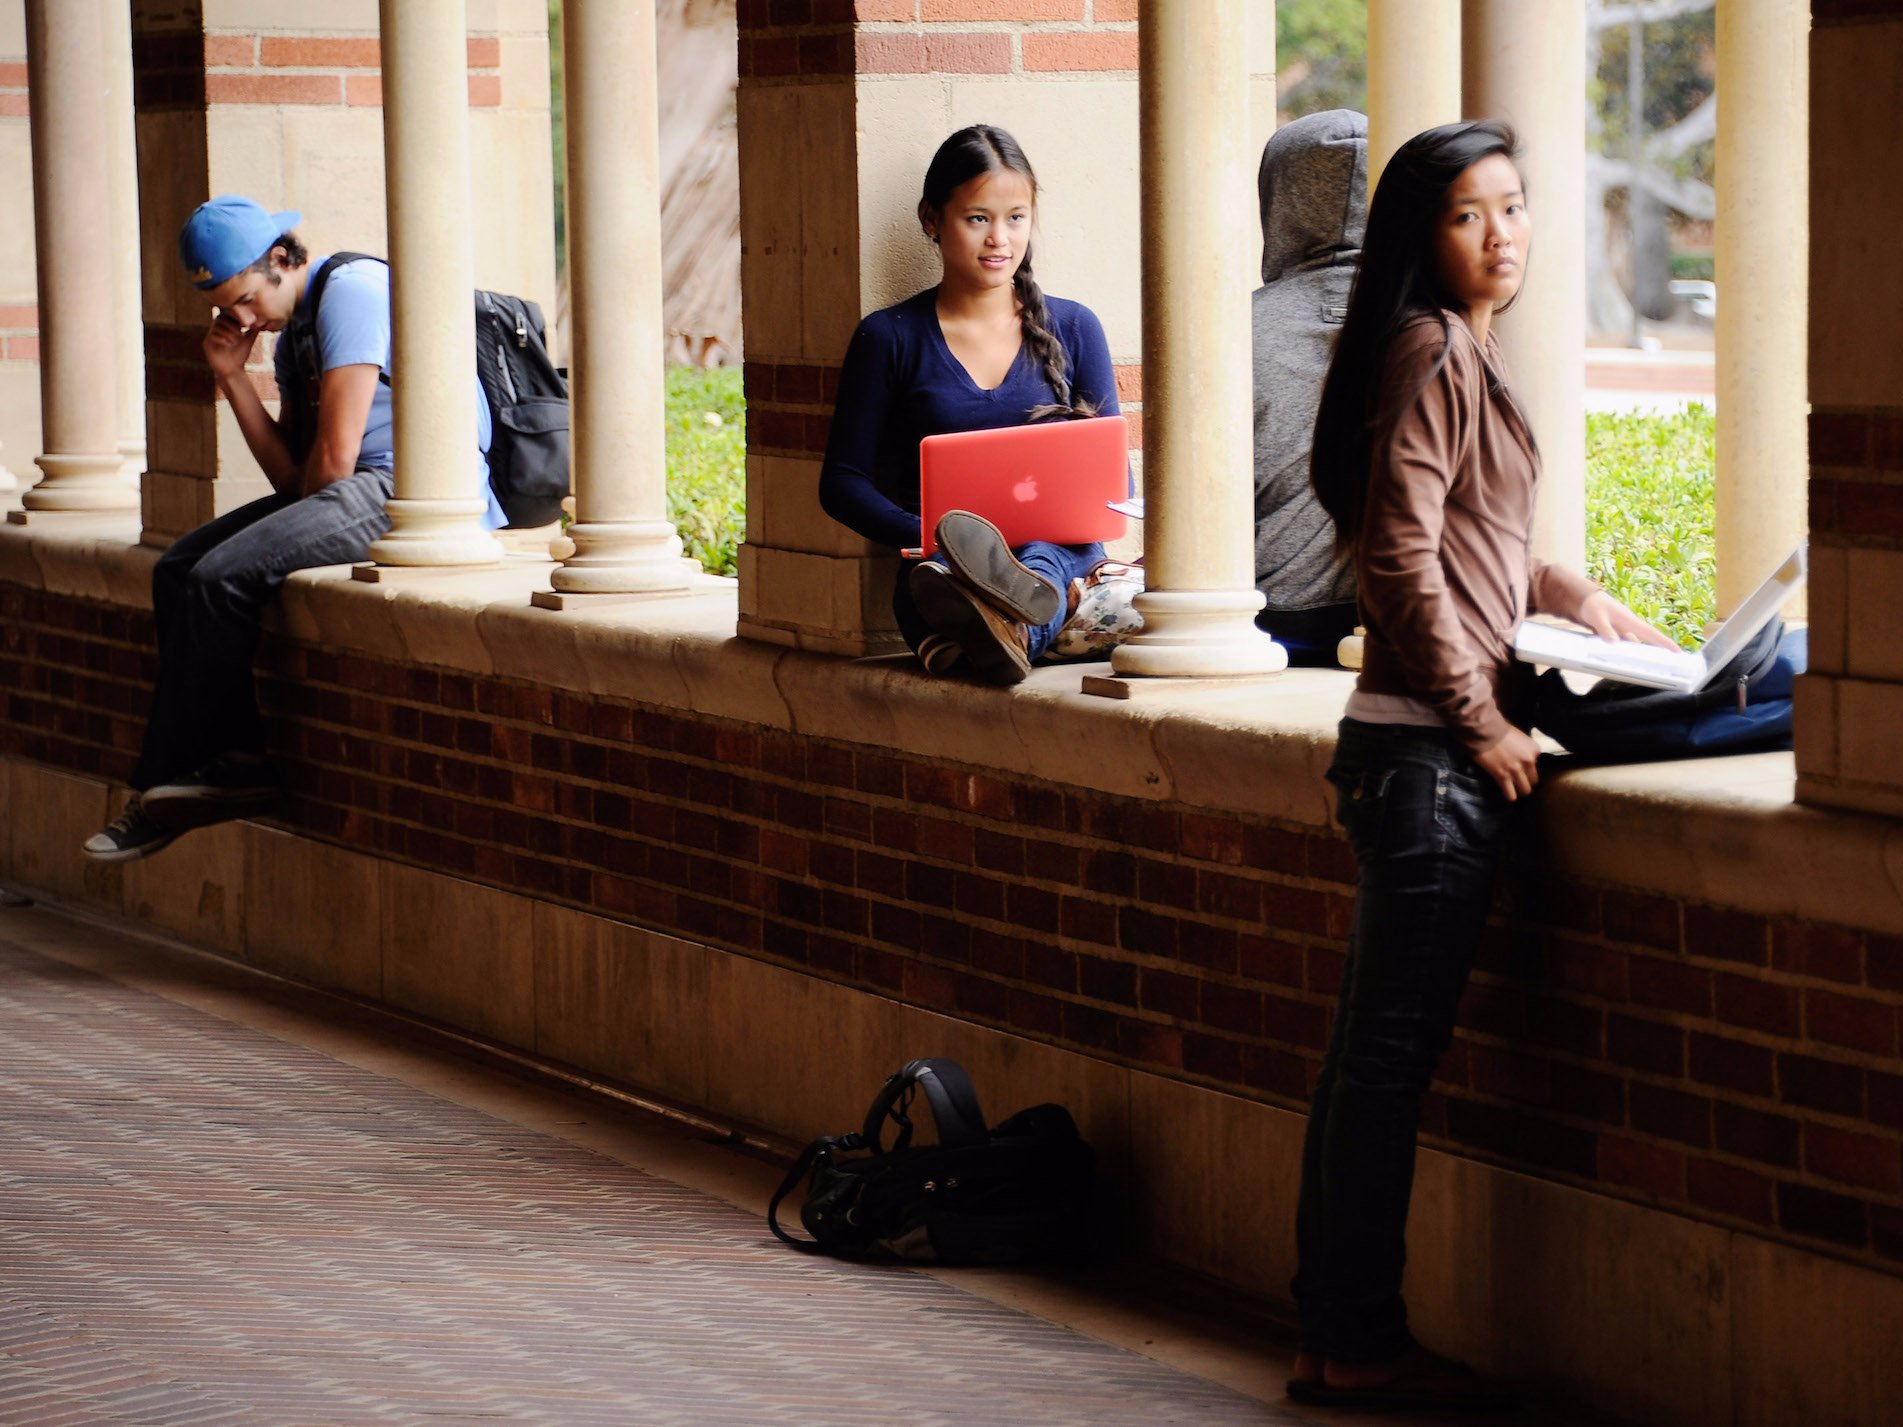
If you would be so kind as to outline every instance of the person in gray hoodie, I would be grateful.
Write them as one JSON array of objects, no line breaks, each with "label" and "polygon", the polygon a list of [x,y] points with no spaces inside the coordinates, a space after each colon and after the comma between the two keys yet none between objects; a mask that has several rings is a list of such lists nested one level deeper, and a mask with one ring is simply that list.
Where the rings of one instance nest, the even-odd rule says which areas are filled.
[{"label": "person in gray hoodie", "polygon": [[1257,622],[1288,648],[1292,664],[1334,665],[1336,646],[1356,625],[1356,590],[1353,566],[1336,548],[1334,523],[1317,502],[1310,481],[1310,455],[1320,394],[1356,273],[1367,214],[1367,118],[1351,110],[1332,110],[1302,117],[1281,127],[1265,145],[1258,176],[1263,245],[1262,286],[1253,293],[1253,346],[1256,583],[1267,603]]}]

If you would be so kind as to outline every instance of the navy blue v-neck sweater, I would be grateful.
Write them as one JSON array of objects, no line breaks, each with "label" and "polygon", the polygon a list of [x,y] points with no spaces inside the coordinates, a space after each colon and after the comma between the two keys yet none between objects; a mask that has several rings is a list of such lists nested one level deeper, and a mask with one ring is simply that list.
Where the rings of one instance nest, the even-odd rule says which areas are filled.
[{"label": "navy blue v-neck sweater", "polygon": [[[1035,360],[1022,348],[1003,383],[990,391],[979,387],[946,345],[935,311],[936,287],[862,318],[845,358],[820,484],[820,501],[827,514],[871,541],[900,549],[921,544],[919,509],[919,443],[924,436],[1022,425],[1031,410],[1059,399]],[[1074,402],[1091,402],[1102,416],[1118,413],[1114,374],[1102,326],[1088,307],[1062,299],[1045,298],[1052,325],[1067,354]]]}]

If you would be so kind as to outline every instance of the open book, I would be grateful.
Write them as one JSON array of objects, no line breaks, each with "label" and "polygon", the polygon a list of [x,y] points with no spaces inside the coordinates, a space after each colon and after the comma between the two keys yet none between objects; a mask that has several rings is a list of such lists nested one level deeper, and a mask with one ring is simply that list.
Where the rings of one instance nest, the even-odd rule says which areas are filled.
[{"label": "open book", "polygon": [[1804,581],[1807,573],[1807,546],[1799,545],[1698,651],[1672,650],[1626,641],[1610,641],[1584,632],[1531,621],[1523,622],[1515,635],[1515,656],[1526,662],[1589,673],[1627,683],[1691,693],[1703,688],[1777,613]]}]

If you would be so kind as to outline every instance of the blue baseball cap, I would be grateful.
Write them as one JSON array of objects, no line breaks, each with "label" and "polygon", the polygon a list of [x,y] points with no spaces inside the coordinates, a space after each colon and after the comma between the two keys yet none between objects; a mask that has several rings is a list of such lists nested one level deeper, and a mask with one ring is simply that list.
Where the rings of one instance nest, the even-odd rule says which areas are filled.
[{"label": "blue baseball cap", "polygon": [[293,229],[303,216],[297,212],[270,212],[250,199],[235,195],[221,195],[198,206],[184,225],[179,236],[179,255],[189,278],[199,290],[211,290],[263,257],[281,235]]}]

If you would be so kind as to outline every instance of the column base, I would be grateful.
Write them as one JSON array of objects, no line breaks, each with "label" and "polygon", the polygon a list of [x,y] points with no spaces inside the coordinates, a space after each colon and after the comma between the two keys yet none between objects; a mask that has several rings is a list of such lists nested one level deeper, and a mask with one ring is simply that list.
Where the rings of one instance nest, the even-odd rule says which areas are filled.
[{"label": "column base", "polygon": [[566,531],[576,550],[549,577],[555,593],[579,595],[619,594],[650,595],[690,593],[701,568],[698,562],[683,557],[681,540],[671,522],[665,520],[579,521]]},{"label": "column base", "polygon": [[22,507],[29,511],[98,511],[136,508],[139,503],[138,492],[123,480],[121,456],[117,452],[90,454],[42,454],[34,459],[44,474],[41,480],[21,496]]},{"label": "column base", "polygon": [[121,459],[121,472],[125,480],[137,492],[146,467],[147,445],[144,440],[122,440],[117,446]]},{"label": "column base", "polygon": [[662,588],[642,590],[580,591],[569,589],[536,590],[530,593],[531,607],[558,611],[605,607],[617,604],[686,597],[704,592],[703,581],[706,589],[730,587],[731,581],[707,576],[697,560],[683,557],[677,563],[680,583]]},{"label": "column base", "polygon": [[409,567],[483,565],[499,562],[505,553],[499,541],[479,524],[484,504],[475,500],[415,499],[391,498],[385,506],[393,521],[391,531],[372,544],[367,554],[377,564]]},{"label": "column base", "polygon": [[1254,624],[1254,615],[1265,603],[1259,590],[1149,590],[1136,597],[1135,606],[1144,618],[1144,631],[1112,651],[1111,664],[1114,675],[1146,677],[1232,677],[1274,674],[1287,668],[1287,650]]}]

